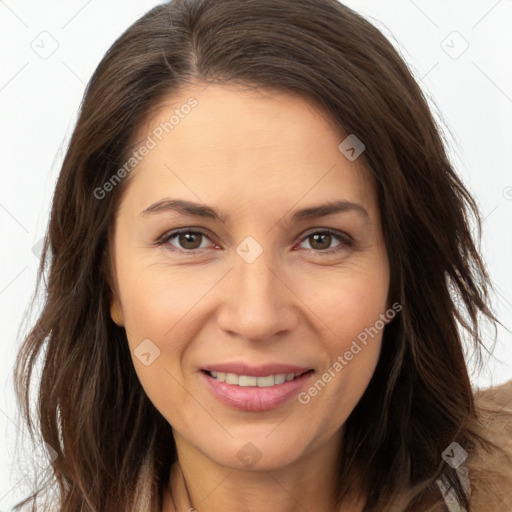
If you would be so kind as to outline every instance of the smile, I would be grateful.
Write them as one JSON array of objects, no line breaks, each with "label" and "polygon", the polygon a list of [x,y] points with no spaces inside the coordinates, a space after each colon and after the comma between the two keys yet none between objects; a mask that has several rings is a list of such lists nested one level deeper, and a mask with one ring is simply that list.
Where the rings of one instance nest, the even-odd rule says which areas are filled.
[{"label": "smile", "polygon": [[207,388],[218,401],[230,408],[248,412],[262,412],[277,408],[292,400],[305,386],[314,373],[314,370],[307,370],[300,374],[290,373],[283,373],[261,376],[240,375],[236,374],[203,370],[199,374]]},{"label": "smile", "polygon": [[238,375],[233,373],[215,372],[207,372],[212,377],[218,381],[237,386],[246,387],[269,387],[282,384],[286,382],[291,381],[303,374],[304,372],[297,374],[293,373],[283,374],[285,373],[265,376],[260,376]]}]

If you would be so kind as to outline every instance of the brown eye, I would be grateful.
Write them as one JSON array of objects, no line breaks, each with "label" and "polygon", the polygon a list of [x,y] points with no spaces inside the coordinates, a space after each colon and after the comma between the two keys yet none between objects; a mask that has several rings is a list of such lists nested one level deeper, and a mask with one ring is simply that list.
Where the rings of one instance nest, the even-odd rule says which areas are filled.
[{"label": "brown eye", "polygon": [[310,248],[304,247],[307,249],[317,252],[330,253],[334,253],[349,247],[353,247],[353,242],[352,238],[345,234],[331,231],[318,231],[305,236],[302,243],[309,241]]},{"label": "brown eye", "polygon": [[181,247],[185,249],[191,250],[199,248],[201,244],[201,239],[203,235],[201,233],[191,232],[186,232],[184,233],[180,233],[177,235],[177,239]]},{"label": "brown eye", "polygon": [[206,240],[210,240],[208,236],[205,232],[196,230],[183,230],[181,231],[176,231],[168,233],[161,238],[157,243],[159,245],[166,245],[170,250],[191,255],[199,254],[201,249],[206,248],[209,246],[202,243]]},{"label": "brown eye", "polygon": [[332,241],[333,236],[327,233],[325,234],[318,234],[310,235],[309,239],[311,239],[310,244],[312,248],[322,250],[329,249]]}]

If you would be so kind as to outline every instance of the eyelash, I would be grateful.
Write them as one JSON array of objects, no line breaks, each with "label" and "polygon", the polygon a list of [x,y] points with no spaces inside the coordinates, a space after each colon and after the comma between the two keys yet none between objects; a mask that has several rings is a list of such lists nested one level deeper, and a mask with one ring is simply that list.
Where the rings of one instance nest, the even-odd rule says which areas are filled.
[{"label": "eyelash", "polygon": [[[311,232],[302,238],[300,242],[301,243],[314,235],[321,234],[329,234],[340,242],[340,244],[333,248],[323,250],[305,249],[316,253],[328,255],[337,253],[339,251],[344,247],[354,248],[354,240],[348,235],[344,233],[327,229]],[[155,244],[158,246],[168,245],[171,251],[190,256],[200,256],[202,252],[202,249],[185,250],[177,248],[167,243],[171,240],[183,233],[199,234],[209,239],[208,233],[201,229],[192,229],[188,228],[169,232],[163,235]]]}]

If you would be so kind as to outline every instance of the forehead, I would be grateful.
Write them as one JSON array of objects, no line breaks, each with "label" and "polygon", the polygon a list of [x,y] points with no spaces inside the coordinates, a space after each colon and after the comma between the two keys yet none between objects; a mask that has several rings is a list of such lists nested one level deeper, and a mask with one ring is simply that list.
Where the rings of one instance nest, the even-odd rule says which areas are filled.
[{"label": "forehead", "polygon": [[139,131],[135,148],[145,144],[151,147],[132,172],[128,194],[138,196],[138,206],[144,207],[164,196],[178,196],[209,204],[223,204],[239,211],[251,206],[255,215],[263,208],[281,210],[299,203],[301,207],[313,202],[344,199],[363,203],[371,209],[376,207],[374,185],[361,161],[349,161],[338,148],[347,135],[319,108],[299,95],[266,90],[251,90],[231,85],[210,85],[193,87],[168,97],[155,108]]}]

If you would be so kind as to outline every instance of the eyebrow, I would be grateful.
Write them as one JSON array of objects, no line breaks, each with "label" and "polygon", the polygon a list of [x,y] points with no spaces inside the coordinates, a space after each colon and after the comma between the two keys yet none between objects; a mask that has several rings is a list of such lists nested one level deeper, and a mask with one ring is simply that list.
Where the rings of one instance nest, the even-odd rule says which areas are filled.
[{"label": "eyebrow", "polygon": [[[197,203],[184,200],[166,198],[156,202],[141,212],[141,215],[153,214],[162,212],[175,211],[182,214],[218,220],[224,223],[229,219],[228,215],[208,206]],[[350,212],[354,212],[360,215],[366,220],[370,219],[368,212],[361,204],[356,203],[346,200],[338,200],[310,207],[295,211],[291,218],[291,222],[296,222],[314,218],[318,218],[338,213]]]}]

